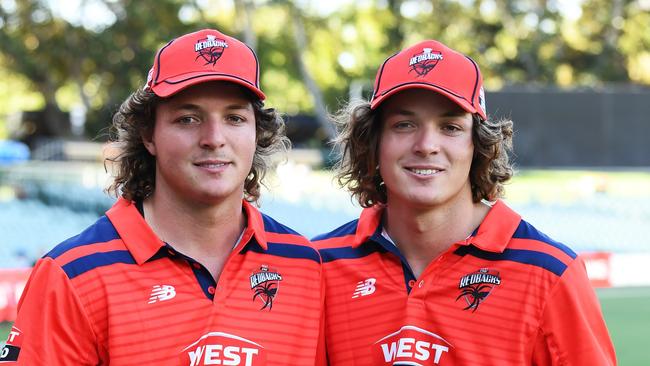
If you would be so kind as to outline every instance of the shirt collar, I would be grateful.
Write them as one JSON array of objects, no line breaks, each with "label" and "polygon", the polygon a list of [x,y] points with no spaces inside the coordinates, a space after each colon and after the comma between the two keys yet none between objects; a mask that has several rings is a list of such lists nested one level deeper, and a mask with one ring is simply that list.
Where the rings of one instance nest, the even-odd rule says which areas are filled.
[{"label": "shirt collar", "polygon": [[[471,244],[485,251],[498,252],[503,252],[509,243],[521,220],[520,216],[510,208],[502,200],[497,200],[491,208],[486,216],[477,229],[468,238],[456,244],[467,245]],[[357,247],[365,242],[379,230],[385,205],[377,205],[363,209],[359,218],[352,247]]]},{"label": "shirt collar", "polygon": [[471,244],[482,250],[501,253],[505,250],[513,235],[521,222],[521,216],[514,211],[501,200],[497,200],[492,207],[477,229],[463,244]]},{"label": "shirt collar", "polygon": [[[127,200],[123,198],[119,198],[117,202],[107,211],[106,215],[113,225],[127,248],[138,264],[141,265],[158,253],[161,248],[165,247],[165,243],[157,236],[146,222],[144,218],[138,211],[134,202]],[[260,212],[247,201],[242,200],[242,205],[247,217],[247,227],[245,228],[241,239],[234,250],[239,252],[249,243],[250,239],[254,236],[258,244],[265,250],[267,249],[267,242],[265,233],[263,220]]]},{"label": "shirt collar", "polygon": [[107,211],[106,215],[113,225],[127,248],[138,264],[141,265],[158,252],[165,245],[161,239],[156,235],[146,222],[144,218],[139,212],[134,202],[127,200],[123,198],[119,198],[117,202]]},{"label": "shirt collar", "polygon": [[240,251],[250,240],[254,236],[257,242],[264,250],[268,249],[266,232],[264,226],[264,222],[261,214],[259,210],[246,200],[242,200],[244,209],[247,216],[247,226],[236,250]]},{"label": "shirt collar", "polygon": [[379,228],[385,205],[378,204],[367,208],[363,209],[358,220],[357,226],[353,244],[352,242],[352,247],[357,247],[364,243],[372,236],[376,233]]}]

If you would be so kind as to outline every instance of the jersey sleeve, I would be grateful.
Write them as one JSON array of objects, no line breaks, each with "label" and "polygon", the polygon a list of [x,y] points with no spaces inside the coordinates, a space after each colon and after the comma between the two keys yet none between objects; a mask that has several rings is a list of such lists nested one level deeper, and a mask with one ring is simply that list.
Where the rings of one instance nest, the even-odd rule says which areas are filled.
[{"label": "jersey sleeve", "polygon": [[99,364],[96,337],[82,304],[65,272],[51,258],[44,258],[38,261],[31,274],[19,302],[17,318],[9,335],[0,360],[0,364],[25,365],[95,365]]},{"label": "jersey sleeve", "polygon": [[533,365],[616,365],[616,358],[614,348],[602,314],[599,302],[589,282],[586,272],[584,263],[580,258],[576,258],[568,267],[557,284],[552,290],[543,313],[539,330],[534,346],[533,355]]}]

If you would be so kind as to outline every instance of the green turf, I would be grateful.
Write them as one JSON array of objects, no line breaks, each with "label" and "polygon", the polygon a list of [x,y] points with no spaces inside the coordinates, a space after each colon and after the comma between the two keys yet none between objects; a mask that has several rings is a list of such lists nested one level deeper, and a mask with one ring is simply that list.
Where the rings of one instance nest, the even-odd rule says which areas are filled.
[{"label": "green turf", "polygon": [[[615,346],[619,365],[624,366],[645,366],[650,365],[650,356],[647,349],[650,336],[650,288],[615,288],[611,289],[599,289],[597,292],[600,299],[607,324]],[[11,327],[11,323],[0,323],[0,339],[4,341]]]},{"label": "green turf", "polygon": [[0,322],[0,346],[2,343],[3,345],[6,340],[8,334],[11,329],[11,323],[7,322]]},{"label": "green turf", "polygon": [[650,355],[647,349],[650,336],[650,288],[622,288],[602,289],[597,291],[602,305],[604,315],[615,346],[619,364],[623,366],[645,366],[650,365]]}]

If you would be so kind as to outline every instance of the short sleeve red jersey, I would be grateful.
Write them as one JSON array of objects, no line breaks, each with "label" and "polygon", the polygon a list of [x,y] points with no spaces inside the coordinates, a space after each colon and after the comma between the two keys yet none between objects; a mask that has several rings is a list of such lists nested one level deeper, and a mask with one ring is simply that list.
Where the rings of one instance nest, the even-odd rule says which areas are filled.
[{"label": "short sleeve red jersey", "polygon": [[54,248],[36,264],[19,304],[18,317],[10,334],[0,362],[23,365],[270,365],[311,365],[325,363],[321,328],[323,327],[321,261],[318,253],[305,238],[258,211],[246,202],[242,203],[249,222],[241,240],[229,257],[217,282],[200,263],[176,251],[156,236],[132,202],[120,199],[106,214],[85,231]]},{"label": "short sleeve red jersey", "polygon": [[589,283],[582,260],[568,247],[551,239],[523,220],[502,202],[497,201],[479,227],[465,240],[454,245],[427,266],[420,277],[416,279],[398,248],[383,234],[380,223],[383,207],[364,209],[360,218],[313,240],[321,252],[326,280],[326,336],[329,365],[519,365],[611,365],[616,363],[614,350],[595,294]]}]

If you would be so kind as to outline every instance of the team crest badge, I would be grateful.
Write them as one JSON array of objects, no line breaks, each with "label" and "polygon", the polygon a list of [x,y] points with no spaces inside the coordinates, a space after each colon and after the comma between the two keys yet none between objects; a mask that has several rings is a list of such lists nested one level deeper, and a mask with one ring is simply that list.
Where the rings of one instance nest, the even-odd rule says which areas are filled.
[{"label": "team crest badge", "polygon": [[257,300],[262,302],[261,310],[267,308],[271,310],[273,305],[273,301],[278,292],[280,283],[282,280],[282,276],[277,271],[269,269],[267,265],[262,265],[259,270],[253,273],[250,277],[251,290],[253,291],[253,301]]},{"label": "team crest badge", "polygon": [[224,40],[216,38],[214,35],[207,35],[207,37],[203,39],[198,40],[195,44],[195,51],[197,54],[195,60],[202,58],[205,62],[204,66],[210,64],[214,66],[219,59],[220,59],[224,52],[228,47],[228,43]]},{"label": "team crest badge", "polygon": [[414,70],[418,77],[424,77],[437,65],[439,61],[443,60],[443,56],[441,52],[437,51],[434,51],[430,48],[424,48],[422,53],[414,55],[410,58],[409,65],[410,69],[409,73]]},{"label": "team crest badge", "polygon": [[477,271],[466,275],[461,278],[459,284],[460,294],[456,299],[457,302],[461,298],[465,301],[466,307],[462,310],[467,310],[472,309],[472,312],[475,312],[480,304],[488,297],[493,289],[501,284],[501,279],[498,271],[494,271],[487,268],[482,268]]}]

